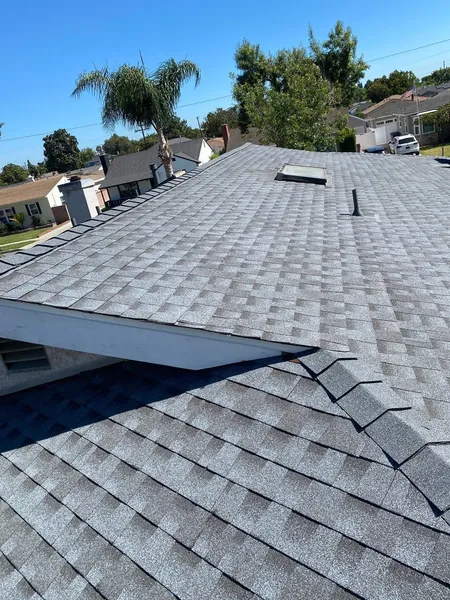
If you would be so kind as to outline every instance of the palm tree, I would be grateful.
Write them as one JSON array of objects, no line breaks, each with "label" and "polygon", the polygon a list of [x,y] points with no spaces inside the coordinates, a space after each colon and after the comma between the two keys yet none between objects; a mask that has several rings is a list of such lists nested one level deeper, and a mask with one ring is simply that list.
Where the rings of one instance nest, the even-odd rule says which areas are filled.
[{"label": "palm tree", "polygon": [[187,60],[177,62],[173,59],[169,59],[161,64],[152,75],[147,71],[144,65],[138,66],[123,65],[113,72],[105,68],[81,74],[72,93],[72,97],[79,97],[83,91],[89,91],[101,99],[103,103],[102,112],[102,120],[105,127],[111,128],[118,122],[128,125],[142,127],[154,127],[157,133],[159,146],[159,155],[164,165],[168,179],[173,176],[173,153],[168,143],[163,130],[164,124],[174,115],[175,107],[180,98],[182,85],[190,79],[194,77],[196,87],[200,81],[200,71],[196,64]]}]

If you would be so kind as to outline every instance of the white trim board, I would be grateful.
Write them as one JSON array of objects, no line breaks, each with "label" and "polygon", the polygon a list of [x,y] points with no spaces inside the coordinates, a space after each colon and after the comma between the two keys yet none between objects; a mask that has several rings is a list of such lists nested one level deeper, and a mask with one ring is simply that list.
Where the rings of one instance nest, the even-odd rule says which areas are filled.
[{"label": "white trim board", "polygon": [[159,324],[118,317],[83,312],[9,300],[0,300],[0,337],[111,357],[145,362],[196,370],[239,362],[279,356],[282,352],[293,353],[303,351],[310,347],[286,344],[228,335],[192,328]]}]

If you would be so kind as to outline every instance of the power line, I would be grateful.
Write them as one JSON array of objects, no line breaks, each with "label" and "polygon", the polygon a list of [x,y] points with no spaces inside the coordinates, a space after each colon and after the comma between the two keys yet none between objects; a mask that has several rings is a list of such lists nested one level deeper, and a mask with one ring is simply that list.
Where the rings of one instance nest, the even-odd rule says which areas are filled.
[{"label": "power line", "polygon": [[426,48],[440,44],[450,41],[450,38],[439,41],[421,46],[406,50],[394,53],[384,56],[369,60],[368,63],[373,63],[373,62],[396,56],[407,53],[417,50]]},{"label": "power line", "polygon": [[[0,142],[4,142],[24,139],[46,135],[52,133],[52,131],[44,132],[15,137],[9,138],[0,139]],[[192,106],[217,100],[231,97],[233,95],[230,94],[222,96],[208,99],[187,104],[178,106],[177,108],[182,108]],[[99,123],[90,124],[68,128],[64,128],[68,131],[71,131],[79,129],[92,127],[102,125],[100,121]]]},{"label": "power line", "polygon": [[[416,47],[411,49],[405,50],[369,60],[366,62],[371,63],[407,53],[441,44],[446,42],[450,42],[450,37],[436,42]],[[46,135],[53,132],[48,131],[39,133],[9,138],[0,138],[0,142],[4,142],[24,139]],[[232,94],[221,96],[178,106],[177,108],[183,108],[196,105],[210,102],[231,97]],[[71,131],[86,128],[102,125],[101,121],[100,123],[96,123],[68,128],[66,128],[67,131]]]}]

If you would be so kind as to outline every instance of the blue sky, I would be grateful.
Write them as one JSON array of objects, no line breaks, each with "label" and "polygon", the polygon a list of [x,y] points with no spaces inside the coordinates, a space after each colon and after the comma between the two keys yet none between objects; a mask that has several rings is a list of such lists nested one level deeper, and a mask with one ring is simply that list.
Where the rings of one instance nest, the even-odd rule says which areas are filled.
[{"label": "blue sky", "polygon": [[[100,107],[97,100],[88,95],[77,100],[69,97],[79,72],[108,64],[111,69],[123,63],[137,64],[140,49],[149,70],[171,56],[177,59],[190,58],[202,69],[202,82],[197,89],[187,84],[180,100],[180,106],[231,94],[229,73],[234,70],[233,53],[238,43],[245,37],[268,51],[307,43],[307,26],[311,24],[318,38],[323,39],[339,18],[351,26],[359,41],[359,49],[367,61],[392,53],[450,38],[450,6],[447,1],[436,1],[426,7],[416,0],[392,2],[380,0],[370,3],[325,1],[305,2],[286,0],[282,3],[248,0],[192,4],[174,0],[166,5],[141,0],[80,3],[22,0],[22,2],[4,2],[2,8],[0,68],[1,77],[0,120],[4,122],[0,144],[0,165],[10,162],[21,163],[27,160],[42,160],[42,136],[6,141],[10,138],[99,123]],[[450,41],[439,45],[373,63],[366,76],[372,79],[396,68],[412,70],[420,77],[443,64],[444,59],[450,66]],[[230,105],[231,97],[179,108],[179,115],[193,125],[211,110]],[[111,134],[99,125],[73,130],[81,147],[94,147]],[[135,137],[139,135],[119,127],[116,131]],[[165,10],[170,20],[164,21]]]}]

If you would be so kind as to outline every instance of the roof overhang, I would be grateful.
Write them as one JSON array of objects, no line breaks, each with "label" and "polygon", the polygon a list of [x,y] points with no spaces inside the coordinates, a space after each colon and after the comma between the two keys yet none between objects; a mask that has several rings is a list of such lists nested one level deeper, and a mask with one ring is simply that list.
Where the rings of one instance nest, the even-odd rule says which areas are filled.
[{"label": "roof overhang", "polygon": [[273,357],[286,353],[296,353],[309,349],[309,347],[286,344],[218,333],[200,329],[154,323],[121,317],[103,315],[9,300],[0,300],[0,337],[111,357],[165,365],[195,370],[244,361]]}]

